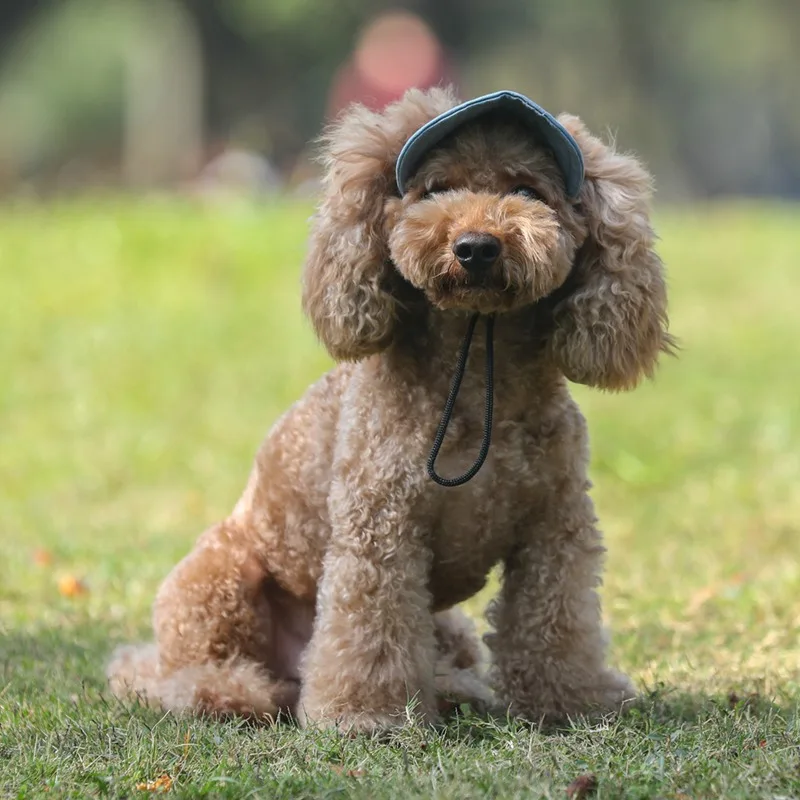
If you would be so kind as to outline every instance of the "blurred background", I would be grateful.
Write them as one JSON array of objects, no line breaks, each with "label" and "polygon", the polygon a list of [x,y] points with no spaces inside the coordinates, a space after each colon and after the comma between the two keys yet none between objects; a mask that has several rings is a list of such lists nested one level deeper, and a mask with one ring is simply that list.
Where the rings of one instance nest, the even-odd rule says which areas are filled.
[{"label": "blurred background", "polygon": [[523,91],[552,111],[578,112],[594,129],[610,131],[623,147],[634,149],[651,165],[663,198],[678,199],[728,195],[800,197],[800,3],[795,0],[474,0],[339,0],[4,0],[0,5],[0,191],[51,194],[90,187],[171,188],[187,191],[303,192],[315,178],[307,144],[327,120],[353,99],[379,108],[409,87],[453,82],[465,98],[502,87]]},{"label": "blurred background", "polygon": [[[331,364],[300,311],[299,287],[316,175],[310,144],[325,124],[353,99],[378,109],[410,87],[453,82],[465,98],[504,87],[523,91],[553,112],[570,111],[645,160],[656,177],[655,225],[669,278],[672,330],[683,345],[678,359],[664,359],[656,379],[623,396],[572,387],[591,429],[593,494],[610,548],[603,606],[615,633],[613,657],[643,685],[725,693],[784,692],[797,703],[800,654],[800,257],[800,0],[419,0],[402,4],[371,0],[0,0],[0,664],[26,664],[0,693],[0,731],[19,703],[31,735],[18,748],[37,777],[38,731],[50,725],[48,695],[69,703],[77,685],[103,686],[102,665],[114,643],[149,638],[151,603],[161,580],[204,529],[228,513],[244,487],[258,442],[273,423]],[[496,583],[469,605],[476,618]],[[86,699],[81,714],[103,705]]]}]

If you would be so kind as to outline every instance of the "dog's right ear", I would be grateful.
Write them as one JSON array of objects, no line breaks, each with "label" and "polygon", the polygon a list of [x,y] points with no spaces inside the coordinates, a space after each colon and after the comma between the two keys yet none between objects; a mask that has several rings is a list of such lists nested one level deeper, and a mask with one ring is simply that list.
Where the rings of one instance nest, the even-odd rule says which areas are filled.
[{"label": "dog's right ear", "polygon": [[399,313],[398,301],[391,289],[399,277],[390,262],[385,231],[385,208],[387,201],[398,194],[394,173],[397,156],[405,142],[420,126],[457,103],[451,90],[435,89],[427,91],[411,90],[399,101],[378,114],[358,105],[350,107],[323,137],[323,198],[313,222],[310,246],[303,274],[303,309],[310,319],[318,336],[334,359],[355,360],[383,350],[391,343]]}]

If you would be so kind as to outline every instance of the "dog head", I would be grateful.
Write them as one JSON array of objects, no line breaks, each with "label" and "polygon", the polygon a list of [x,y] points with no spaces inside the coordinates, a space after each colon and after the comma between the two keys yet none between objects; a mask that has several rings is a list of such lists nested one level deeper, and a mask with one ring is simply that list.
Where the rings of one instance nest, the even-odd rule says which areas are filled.
[{"label": "dog head", "polygon": [[551,152],[534,142],[522,123],[511,118],[495,115],[475,120],[451,134],[428,155],[414,173],[402,198],[387,201],[385,226],[390,257],[396,269],[437,308],[494,313],[512,310],[542,300],[564,283],[571,269],[578,244],[586,237],[585,223],[565,194],[563,178]]},{"label": "dog head", "polygon": [[406,324],[411,293],[437,309],[500,313],[542,304],[550,318],[547,352],[570,379],[607,388],[627,388],[652,371],[659,352],[671,347],[666,328],[666,293],[661,262],[653,249],[654,236],[649,221],[650,177],[633,157],[621,155],[589,134],[577,117],[560,117],[584,154],[585,179],[576,197],[568,197],[564,177],[550,149],[536,142],[516,118],[500,115],[480,117],[455,130],[428,153],[399,194],[395,176],[396,159],[407,139],[421,126],[458,103],[448,90],[412,91],[380,114],[355,106],[325,136],[323,200],[314,223],[304,278],[304,307],[329,352],[337,359],[357,359],[390,346],[400,325]]}]

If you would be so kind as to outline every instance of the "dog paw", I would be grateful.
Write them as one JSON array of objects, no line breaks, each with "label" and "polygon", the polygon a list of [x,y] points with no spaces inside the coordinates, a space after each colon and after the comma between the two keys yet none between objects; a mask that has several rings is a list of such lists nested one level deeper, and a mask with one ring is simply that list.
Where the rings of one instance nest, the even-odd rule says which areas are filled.
[{"label": "dog paw", "polygon": [[593,719],[618,714],[636,698],[637,694],[633,685],[629,678],[624,674],[612,669],[607,669],[600,674],[592,684],[572,691],[560,714],[562,719],[584,716]]},{"label": "dog paw", "polygon": [[360,712],[362,713],[342,714],[334,722],[336,730],[344,736],[353,737],[364,735],[381,738],[389,735],[395,730],[402,727],[410,722],[410,718],[403,712],[396,713]]},{"label": "dog paw", "polygon": [[627,675],[612,669],[608,669],[603,674],[596,687],[588,693],[587,699],[594,710],[601,713],[617,713],[622,710],[624,706],[632,701],[638,696],[633,684]]},{"label": "dog paw", "polygon": [[613,669],[607,669],[598,675],[591,683],[580,686],[541,686],[531,695],[532,702],[527,703],[512,699],[507,705],[507,709],[511,714],[539,724],[552,725],[560,725],[581,717],[595,719],[622,712],[637,696],[634,686],[627,676]]},{"label": "dog paw", "polygon": [[410,707],[394,711],[360,710],[340,710],[336,713],[308,713],[307,709],[297,714],[297,720],[302,727],[315,727],[323,729],[334,729],[346,736],[356,736],[362,734],[376,736],[387,734],[404,726],[437,722],[438,714],[422,712],[420,708]]},{"label": "dog paw", "polygon": [[630,678],[621,672],[614,670],[608,670],[606,677],[606,685],[601,693],[600,700],[600,704],[609,711],[618,712],[622,710],[631,703],[638,697],[638,693]]},{"label": "dog paw", "polygon": [[347,737],[355,737],[361,735],[375,736],[380,737],[411,723],[414,718],[403,712],[393,713],[365,712],[342,712],[335,716],[324,715],[320,716],[298,715],[301,726],[314,728],[334,730]]}]

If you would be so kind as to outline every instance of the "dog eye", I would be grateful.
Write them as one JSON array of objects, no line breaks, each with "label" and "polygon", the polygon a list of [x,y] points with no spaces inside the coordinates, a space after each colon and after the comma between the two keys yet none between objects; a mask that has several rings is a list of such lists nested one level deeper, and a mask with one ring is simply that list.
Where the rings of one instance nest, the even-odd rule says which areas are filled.
[{"label": "dog eye", "polygon": [[436,194],[446,191],[446,188],[440,185],[435,184],[430,187],[425,188],[420,195],[421,199],[426,199]]},{"label": "dog eye", "polygon": [[512,189],[510,193],[523,196],[531,200],[535,200],[544,202],[544,199],[538,191],[532,187],[527,185],[519,185]]}]

